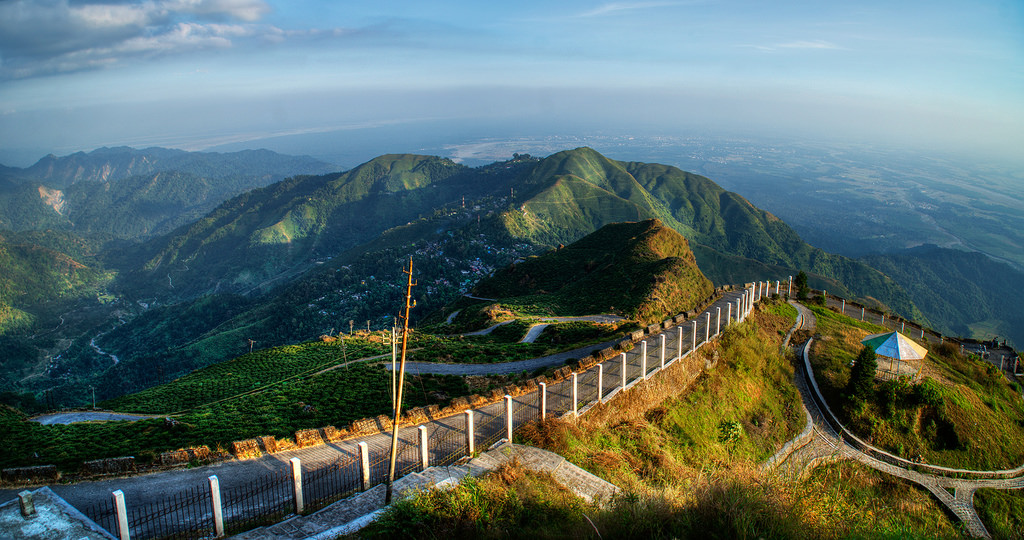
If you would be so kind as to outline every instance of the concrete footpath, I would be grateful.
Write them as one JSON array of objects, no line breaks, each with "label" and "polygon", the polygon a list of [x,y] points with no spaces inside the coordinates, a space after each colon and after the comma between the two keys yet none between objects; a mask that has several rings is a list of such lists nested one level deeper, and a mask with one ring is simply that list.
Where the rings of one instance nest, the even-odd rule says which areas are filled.
[{"label": "concrete footpath", "polygon": [[[506,464],[514,462],[529,470],[549,474],[559,483],[589,503],[607,506],[620,491],[618,487],[576,466],[557,454],[529,446],[513,444],[503,439],[490,450],[460,465],[432,467],[396,480],[394,490],[399,498],[413,495],[422,490],[451,488],[467,476],[477,477],[495,470]],[[380,484],[367,491],[337,502],[307,516],[297,516],[277,524],[252,530],[233,537],[237,540],[276,539],[297,540],[314,540],[327,539],[355,532],[371,522],[384,510],[385,486]]]}]

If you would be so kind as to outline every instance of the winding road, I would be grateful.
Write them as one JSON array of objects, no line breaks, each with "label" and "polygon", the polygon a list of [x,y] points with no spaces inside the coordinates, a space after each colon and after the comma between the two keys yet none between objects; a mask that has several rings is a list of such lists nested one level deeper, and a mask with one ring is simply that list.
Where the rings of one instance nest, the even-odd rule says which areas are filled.
[{"label": "winding road", "polygon": [[[1024,477],[989,479],[962,479],[921,473],[884,462],[865,453],[843,438],[819,407],[814,397],[803,361],[797,361],[796,383],[813,426],[811,438],[774,467],[778,472],[795,477],[802,477],[819,464],[844,459],[852,459],[879,471],[914,482],[924,487],[957,516],[971,535],[976,537],[991,538],[973,505],[973,495],[978,488],[1024,489]],[[816,321],[813,312],[801,304],[790,301],[800,312],[800,330],[814,332]]]}]

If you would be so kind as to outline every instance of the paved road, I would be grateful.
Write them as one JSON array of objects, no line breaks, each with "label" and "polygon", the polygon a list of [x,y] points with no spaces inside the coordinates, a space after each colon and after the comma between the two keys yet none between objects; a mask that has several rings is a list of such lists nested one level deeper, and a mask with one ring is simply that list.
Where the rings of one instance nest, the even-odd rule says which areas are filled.
[{"label": "paved road", "polygon": [[98,421],[135,421],[158,417],[160,416],[120,413],[99,411],[78,411],[74,412],[55,413],[37,416],[29,420],[45,425],[68,424],[81,422]]},{"label": "paved road", "polygon": [[[386,467],[385,457],[390,444],[390,431],[352,440],[277,453],[250,460],[233,460],[187,469],[179,469],[136,476],[49,486],[59,495],[83,511],[95,503],[110,501],[111,492],[119,489],[124,493],[129,511],[147,512],[146,507],[188,488],[205,489],[210,475],[217,475],[226,501],[259,478],[281,478],[289,469],[289,458],[301,458],[305,478],[333,463],[351,467],[358,451],[357,443],[362,440],[369,445],[374,482],[382,478]],[[695,334],[698,347],[704,343],[706,317],[703,312],[697,319],[696,331],[692,321],[681,323],[681,330],[673,329],[647,339],[647,358],[641,358],[644,347],[638,346],[627,354],[625,365],[619,356],[603,363],[600,380],[596,367],[579,375],[577,402],[581,406],[612,394],[621,386],[623,367],[630,382],[659,371],[662,358],[668,363],[681,352],[685,355],[691,351]],[[466,415],[459,415],[435,419],[425,425],[428,431],[431,464],[445,463],[465,454]],[[504,435],[504,404],[496,403],[475,410],[476,446],[485,447]],[[417,470],[419,460],[417,444],[418,427],[402,428],[400,436],[399,470]],[[561,414],[572,410],[571,379],[548,385],[546,398],[548,414]],[[517,425],[539,417],[540,396],[534,392],[514,398],[514,416]],[[705,312],[712,313],[707,334],[713,336],[716,324],[714,309],[736,301],[739,291],[728,293]],[[18,490],[2,490],[0,500],[14,498]],[[451,365],[462,373],[479,366]],[[197,503],[201,515],[209,503]],[[722,309],[722,327],[728,325]],[[665,356],[661,352],[662,338],[665,344]],[[580,350],[566,354],[585,355]],[[543,361],[560,362],[550,357]],[[225,510],[230,520],[232,510]],[[517,362],[514,371],[522,368]]]},{"label": "paved road", "polygon": [[[840,459],[853,459],[875,469],[916,483],[926,488],[962,521],[970,534],[976,537],[990,537],[973,505],[973,495],[978,488],[1013,489],[1024,489],[1024,477],[995,479],[959,479],[922,473],[902,468],[869,456],[842,438],[819,407],[807,382],[807,375],[802,361],[798,361],[796,382],[805,406],[814,422],[813,437],[809,443],[795,451],[777,467],[778,471],[795,477],[804,474],[817,465],[828,461]],[[814,331],[815,325],[815,315],[803,305],[791,302],[800,311],[803,323],[802,329]],[[951,495],[947,488],[955,491]]]}]

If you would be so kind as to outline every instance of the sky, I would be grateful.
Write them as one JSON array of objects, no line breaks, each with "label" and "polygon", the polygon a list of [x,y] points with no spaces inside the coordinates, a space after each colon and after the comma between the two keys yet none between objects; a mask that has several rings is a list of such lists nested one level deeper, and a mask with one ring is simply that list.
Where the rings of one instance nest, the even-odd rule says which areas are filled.
[{"label": "sky", "polygon": [[342,132],[356,138],[367,129],[389,125],[443,140],[471,133],[499,137],[512,133],[542,134],[728,132],[906,143],[940,152],[949,149],[989,156],[1019,157],[1024,144],[1024,3],[1019,0],[929,1],[635,1],[607,2],[518,0],[514,2],[457,1],[163,0],[97,2],[89,0],[0,0],[0,163],[25,166],[49,151],[60,155],[109,145],[164,146],[196,150],[229,143],[258,147],[270,137]]}]

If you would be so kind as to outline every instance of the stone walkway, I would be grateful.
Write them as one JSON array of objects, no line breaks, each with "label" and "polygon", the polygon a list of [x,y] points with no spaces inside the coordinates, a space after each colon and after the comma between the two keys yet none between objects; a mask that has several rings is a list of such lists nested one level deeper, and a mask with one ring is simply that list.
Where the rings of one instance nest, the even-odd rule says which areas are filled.
[{"label": "stone walkway", "polygon": [[[394,490],[399,498],[412,495],[421,490],[437,488],[442,489],[456,485],[466,476],[477,477],[497,469],[504,464],[515,461],[527,469],[551,475],[555,480],[588,502],[606,505],[620,492],[618,487],[576,466],[557,454],[529,446],[514,444],[502,440],[490,450],[460,465],[430,468],[418,473],[413,473],[395,481]],[[328,539],[354,532],[367,525],[383,511],[386,488],[382,483],[366,491],[338,502],[307,516],[297,516],[277,524],[252,530],[233,537],[237,540],[283,539],[288,540],[313,540]]]},{"label": "stone walkway", "polygon": [[[849,459],[855,460],[875,469],[916,483],[927,489],[941,502],[954,513],[964,525],[968,533],[975,537],[990,537],[973,505],[973,495],[978,488],[1013,489],[1024,489],[1024,477],[992,479],[962,479],[926,474],[902,468],[879,460],[868,455],[844,441],[828,421],[813,398],[802,362],[797,362],[796,383],[814,425],[812,440],[792,451],[790,455],[775,466],[775,470],[780,474],[796,478],[806,477],[814,467],[828,462]],[[800,311],[803,324],[801,329],[813,331],[815,324],[814,313],[802,305],[791,302]]]}]

